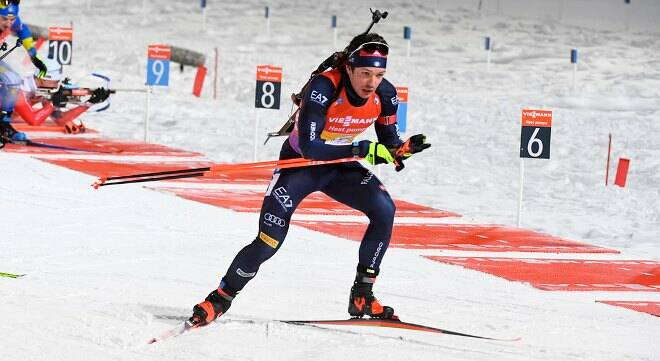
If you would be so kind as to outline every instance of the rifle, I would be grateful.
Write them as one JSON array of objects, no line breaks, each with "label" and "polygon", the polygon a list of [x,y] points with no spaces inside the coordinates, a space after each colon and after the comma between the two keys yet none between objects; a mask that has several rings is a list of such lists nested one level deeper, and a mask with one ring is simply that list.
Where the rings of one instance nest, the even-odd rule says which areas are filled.
[{"label": "rifle", "polygon": [[[285,123],[281,127],[278,131],[267,133],[267,137],[263,144],[265,145],[271,137],[285,136],[290,134],[293,131],[296,119],[302,99],[302,95],[312,78],[328,69],[334,69],[343,63],[346,59],[348,55],[347,49],[333,53],[318,66],[316,70],[312,72],[309,79],[302,88],[300,92],[291,94],[291,98],[295,106],[299,107],[293,112]],[[371,22],[366,31],[360,34],[361,35],[368,34],[374,24],[378,23],[381,19],[385,19],[388,15],[388,11],[382,12],[379,10],[375,10],[369,9],[372,14]]]},{"label": "rifle", "polygon": [[[80,104],[84,103],[83,98],[91,96],[95,90],[101,88],[82,88],[78,87],[72,88],[62,86],[53,92],[45,91],[43,95],[49,100],[57,107],[63,107],[67,104]],[[110,94],[115,94],[117,90],[113,89],[107,89]]]},{"label": "rifle", "polygon": [[[96,73],[91,73],[92,76],[100,78],[105,82],[104,86],[95,88],[79,87],[72,83],[69,78],[65,78],[59,88],[55,91],[46,91],[42,90],[37,92],[53,103],[53,105],[59,108],[64,107],[68,104],[84,104],[83,97],[91,97],[97,89],[106,89],[109,94],[115,94],[118,89],[110,89],[110,79],[103,75]],[[110,105],[110,99],[109,97],[103,102],[99,104],[106,104],[95,111],[99,112],[106,110]]]}]

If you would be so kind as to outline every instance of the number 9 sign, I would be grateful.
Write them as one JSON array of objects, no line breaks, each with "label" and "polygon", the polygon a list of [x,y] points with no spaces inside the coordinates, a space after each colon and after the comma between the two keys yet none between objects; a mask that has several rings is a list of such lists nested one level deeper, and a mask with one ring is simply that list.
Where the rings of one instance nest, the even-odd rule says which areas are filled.
[{"label": "number 9 sign", "polygon": [[257,68],[255,100],[255,108],[280,109],[281,86],[282,76],[282,68],[269,65],[259,65]]},{"label": "number 9 sign", "polygon": [[520,155],[521,158],[533,158],[550,159],[550,148],[552,117],[552,111],[544,110],[534,110],[524,109],[522,112]]},{"label": "number 9 sign", "polygon": [[147,85],[168,86],[169,82],[169,68],[171,56],[171,50],[169,45],[149,45],[148,48],[147,75]]}]

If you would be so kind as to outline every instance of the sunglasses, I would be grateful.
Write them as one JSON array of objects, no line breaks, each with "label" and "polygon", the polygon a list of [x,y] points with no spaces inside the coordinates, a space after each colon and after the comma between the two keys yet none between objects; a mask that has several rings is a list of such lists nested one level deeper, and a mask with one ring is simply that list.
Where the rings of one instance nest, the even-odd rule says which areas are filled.
[{"label": "sunglasses", "polygon": [[349,58],[357,52],[361,52],[358,54],[362,56],[367,56],[371,55],[378,54],[385,57],[389,54],[389,47],[387,44],[379,42],[369,42],[361,45],[349,54]]}]

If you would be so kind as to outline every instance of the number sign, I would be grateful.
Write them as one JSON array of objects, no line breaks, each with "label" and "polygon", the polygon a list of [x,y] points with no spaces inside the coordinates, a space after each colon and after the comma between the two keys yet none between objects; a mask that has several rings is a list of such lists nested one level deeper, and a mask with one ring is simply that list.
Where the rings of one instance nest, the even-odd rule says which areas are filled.
[{"label": "number sign", "polygon": [[169,45],[162,45],[157,44],[153,45],[149,45],[148,48],[147,75],[147,85],[168,86],[169,82],[169,70],[170,66],[171,50]]},{"label": "number sign", "polygon": [[522,113],[521,142],[520,147],[520,158],[533,158],[550,159],[550,147],[552,119],[552,111],[544,110],[534,110],[524,109]]},{"label": "number sign", "polygon": [[49,46],[48,58],[54,59],[63,65],[70,65],[72,60],[72,51],[73,29],[72,27],[48,27],[49,41],[48,48]]},{"label": "number sign", "polygon": [[257,65],[256,85],[255,108],[280,109],[281,86],[282,76],[282,69],[283,68],[269,65]]}]

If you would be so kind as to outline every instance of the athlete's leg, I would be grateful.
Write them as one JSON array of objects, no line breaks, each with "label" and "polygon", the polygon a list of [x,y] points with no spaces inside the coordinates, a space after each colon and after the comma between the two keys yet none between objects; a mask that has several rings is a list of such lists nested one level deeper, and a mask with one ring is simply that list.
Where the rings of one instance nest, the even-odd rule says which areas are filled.
[{"label": "athlete's leg", "polygon": [[355,279],[350,291],[348,313],[353,317],[362,317],[366,315],[378,318],[392,318],[395,310],[389,306],[383,306],[373,294],[373,287],[380,270],[380,264],[388,246],[391,235],[395,209],[394,203],[382,184],[371,172],[358,164],[350,164],[342,167],[341,178],[334,181],[327,187],[322,190],[333,198],[364,213],[369,217],[370,223],[360,245],[358,266]]},{"label": "athlete's leg", "polygon": [[274,255],[282,245],[288,231],[290,219],[298,204],[309,194],[320,189],[327,180],[328,167],[307,167],[302,169],[288,170],[274,173],[273,178],[266,192],[262,206],[259,221],[259,232],[253,242],[244,247],[236,256],[219,286],[234,296],[239,291],[257,274],[260,265]]},{"label": "athlete's leg", "polygon": [[395,211],[395,205],[386,189],[373,173],[357,163],[350,163],[342,166],[339,177],[321,190],[332,198],[364,213],[369,218],[370,222],[361,242],[359,253],[359,264],[378,272],[380,264],[390,241]]}]

